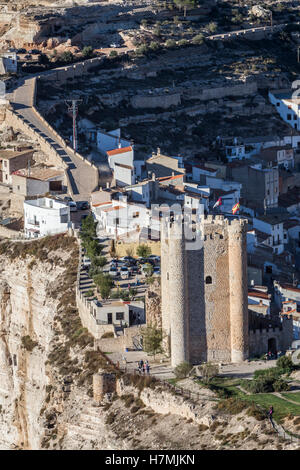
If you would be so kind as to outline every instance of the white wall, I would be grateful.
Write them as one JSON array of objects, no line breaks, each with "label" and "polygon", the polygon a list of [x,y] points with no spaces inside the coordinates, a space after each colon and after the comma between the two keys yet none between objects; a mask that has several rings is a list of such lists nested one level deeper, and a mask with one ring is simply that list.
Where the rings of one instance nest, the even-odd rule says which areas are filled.
[{"label": "white wall", "polygon": [[125,139],[120,138],[121,134],[120,128],[115,130],[108,132],[110,133],[106,133],[99,131],[97,131],[97,146],[98,150],[104,153],[110,150],[112,150],[121,147],[125,147],[130,146],[130,142]]},{"label": "white wall", "polygon": [[[53,234],[66,232],[70,225],[70,210],[69,206],[61,202],[48,198],[41,198],[34,200],[24,201],[24,230],[27,238],[43,236]],[[37,232],[32,232],[32,229],[39,231]],[[53,207],[49,206],[53,203]]]}]

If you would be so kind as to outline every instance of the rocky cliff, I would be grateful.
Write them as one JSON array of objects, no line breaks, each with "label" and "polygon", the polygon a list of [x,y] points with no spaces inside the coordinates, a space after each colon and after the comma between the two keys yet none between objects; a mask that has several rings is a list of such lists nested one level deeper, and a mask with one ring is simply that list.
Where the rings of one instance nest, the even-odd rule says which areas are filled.
[{"label": "rocky cliff", "polygon": [[[78,262],[78,245],[76,239],[65,235],[59,235],[29,242],[1,241],[0,249],[0,449],[215,449],[228,448],[255,449],[297,448],[298,444],[288,443],[280,444],[280,438],[273,434],[257,410],[230,403],[231,410],[220,407],[214,393],[206,389],[202,390],[197,401],[179,396],[159,381],[152,378],[120,374],[101,352],[94,350],[94,340],[82,326],[75,303],[75,286]],[[99,403],[93,400],[93,375],[100,369],[115,373],[118,378],[118,387],[112,397]]]}]

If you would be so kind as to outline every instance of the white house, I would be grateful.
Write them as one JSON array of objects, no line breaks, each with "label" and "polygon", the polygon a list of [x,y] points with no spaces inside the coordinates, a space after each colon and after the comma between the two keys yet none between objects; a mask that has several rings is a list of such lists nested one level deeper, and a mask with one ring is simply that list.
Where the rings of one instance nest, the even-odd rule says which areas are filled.
[{"label": "white house", "polygon": [[121,148],[116,148],[107,152],[108,162],[110,168],[114,171],[115,171],[115,163],[120,163],[128,166],[133,167],[133,163],[134,157],[133,149],[132,145],[127,147]]},{"label": "white house", "polygon": [[17,56],[16,52],[9,52],[9,51],[0,54],[0,75],[2,75],[10,73],[17,73]]},{"label": "white house", "polygon": [[273,253],[277,254],[281,254],[284,250],[284,246],[288,241],[286,232],[283,227],[284,220],[278,215],[274,214],[269,214],[258,216],[253,218],[253,228],[258,231],[268,236],[265,243],[273,249]]},{"label": "white house", "polygon": [[249,309],[258,313],[265,315],[270,315],[271,295],[272,294],[268,294],[268,289],[263,286],[253,286],[248,291],[248,305]]},{"label": "white house", "polygon": [[120,187],[129,185],[133,185],[135,182],[134,171],[134,167],[125,164],[119,163],[116,162],[114,168],[114,178],[116,182],[116,185]]},{"label": "white house", "polygon": [[121,131],[122,130],[118,129],[108,132],[106,132],[102,130],[97,130],[96,138],[97,146],[98,150],[103,153],[107,153],[106,152],[114,149],[119,148],[127,147],[131,145],[129,141],[125,139],[121,138]]},{"label": "white house", "polygon": [[61,201],[51,198],[44,197],[25,201],[24,202],[24,226],[25,236],[28,238],[34,238],[66,232],[70,226],[70,209],[68,205]]},{"label": "white house", "polygon": [[282,119],[296,130],[300,130],[300,99],[297,95],[293,96],[294,93],[296,93],[296,90],[280,90],[276,91],[269,91],[269,99],[271,103],[275,106],[277,111],[280,115]]},{"label": "white house", "polygon": [[194,182],[202,182],[206,184],[207,184],[206,179],[207,176],[212,176],[216,177],[217,173],[217,170],[213,168],[207,167],[203,165],[199,164],[192,166],[192,178]]},{"label": "white house", "polygon": [[96,204],[98,206],[93,206],[92,209],[95,219],[99,222],[97,228],[98,231],[105,230],[108,236],[118,237],[134,231],[140,231],[144,227],[148,228],[150,225],[150,210],[146,208],[146,205],[133,202],[127,202],[126,195],[117,200],[113,200],[109,203]]}]

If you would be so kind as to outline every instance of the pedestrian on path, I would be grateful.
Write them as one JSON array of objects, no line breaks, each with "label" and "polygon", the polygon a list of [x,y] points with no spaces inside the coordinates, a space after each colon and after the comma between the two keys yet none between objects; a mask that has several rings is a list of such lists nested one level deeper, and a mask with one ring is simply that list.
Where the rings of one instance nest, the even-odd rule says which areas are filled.
[{"label": "pedestrian on path", "polygon": [[148,362],[146,365],[147,376],[148,375],[150,374],[150,366]]},{"label": "pedestrian on path", "polygon": [[146,368],[146,363],[144,363],[143,366],[143,373],[145,376]]}]

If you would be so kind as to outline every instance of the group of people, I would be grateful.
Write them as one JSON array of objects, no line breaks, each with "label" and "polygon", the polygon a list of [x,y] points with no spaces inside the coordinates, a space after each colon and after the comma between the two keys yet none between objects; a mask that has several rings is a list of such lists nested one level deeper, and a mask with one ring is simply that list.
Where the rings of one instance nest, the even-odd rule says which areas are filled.
[{"label": "group of people", "polygon": [[148,360],[145,361],[141,360],[138,363],[138,371],[140,375],[143,374],[145,375],[147,373],[148,376],[150,373],[150,366]]}]

